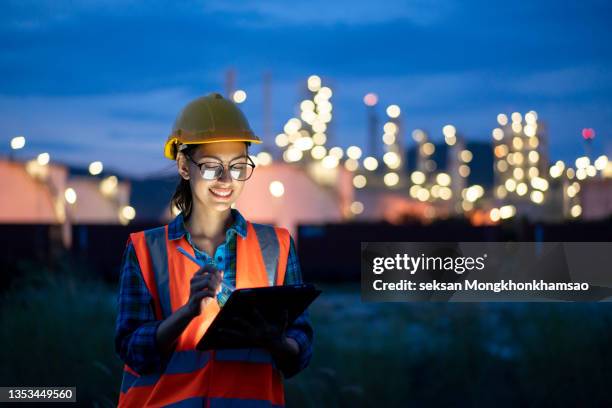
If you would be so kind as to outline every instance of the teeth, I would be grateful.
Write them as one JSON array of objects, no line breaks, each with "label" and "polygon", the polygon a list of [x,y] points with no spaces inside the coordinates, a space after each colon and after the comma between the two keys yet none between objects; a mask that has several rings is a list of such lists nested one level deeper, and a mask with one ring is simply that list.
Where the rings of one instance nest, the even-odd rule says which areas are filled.
[{"label": "teeth", "polygon": [[230,195],[232,191],[231,190],[227,191],[218,190],[214,189],[211,189],[212,192],[217,195],[225,197]]}]

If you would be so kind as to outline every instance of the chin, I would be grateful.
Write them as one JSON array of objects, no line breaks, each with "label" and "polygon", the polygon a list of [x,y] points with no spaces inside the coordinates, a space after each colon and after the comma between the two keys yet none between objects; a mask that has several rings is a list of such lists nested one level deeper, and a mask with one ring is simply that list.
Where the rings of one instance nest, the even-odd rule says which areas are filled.
[{"label": "chin", "polygon": [[233,203],[222,203],[214,202],[210,204],[210,208],[212,208],[219,212],[221,212],[225,211],[230,208],[231,208],[232,204]]},{"label": "chin", "polygon": [[215,199],[217,198],[211,196],[207,196],[204,201],[205,205],[209,208],[221,212],[225,211],[230,208],[236,200],[230,199],[232,200],[223,200]]}]

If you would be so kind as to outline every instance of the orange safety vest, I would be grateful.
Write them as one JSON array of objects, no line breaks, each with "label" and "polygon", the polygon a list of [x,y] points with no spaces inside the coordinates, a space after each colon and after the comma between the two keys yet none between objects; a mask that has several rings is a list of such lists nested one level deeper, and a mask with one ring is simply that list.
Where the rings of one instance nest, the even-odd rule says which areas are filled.
[{"label": "orange safety vest", "polygon": [[[201,314],[191,321],[180,336],[177,345],[162,372],[140,375],[125,363],[118,407],[159,407],[163,406],[190,407],[281,407],[285,405],[283,378],[270,353],[262,348],[234,349],[222,349],[202,351],[196,349],[197,344],[221,308],[216,301],[211,301],[204,309]],[[146,285],[153,299],[157,319],[163,319],[188,302],[190,290],[190,280],[199,267],[177,250],[179,246],[194,256],[193,249],[184,236],[179,239],[168,240],[168,224],[161,227],[130,234]],[[237,234],[236,261],[236,288],[251,288],[283,284],[290,244],[288,229],[247,222],[246,239]]]}]

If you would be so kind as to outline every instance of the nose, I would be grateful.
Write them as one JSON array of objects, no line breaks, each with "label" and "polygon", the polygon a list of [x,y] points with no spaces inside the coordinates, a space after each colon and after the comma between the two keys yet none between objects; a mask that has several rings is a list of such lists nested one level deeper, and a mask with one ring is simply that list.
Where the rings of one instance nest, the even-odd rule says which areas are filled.
[{"label": "nose", "polygon": [[230,173],[229,168],[225,167],[224,166],[223,173],[219,179],[217,181],[220,183],[226,184],[230,184],[232,183],[232,179]]}]

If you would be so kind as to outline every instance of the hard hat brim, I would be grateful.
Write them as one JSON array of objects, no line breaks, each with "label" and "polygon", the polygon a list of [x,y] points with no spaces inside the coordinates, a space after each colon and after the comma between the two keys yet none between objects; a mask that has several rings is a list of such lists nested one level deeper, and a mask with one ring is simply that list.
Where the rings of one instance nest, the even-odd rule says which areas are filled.
[{"label": "hard hat brim", "polygon": [[164,156],[171,160],[176,160],[177,153],[177,146],[180,144],[203,144],[207,143],[230,142],[250,142],[256,144],[260,144],[264,142],[255,135],[249,135],[247,136],[213,136],[203,140],[196,140],[192,141],[186,140],[182,140],[178,137],[170,137],[167,141],[164,148]]}]

